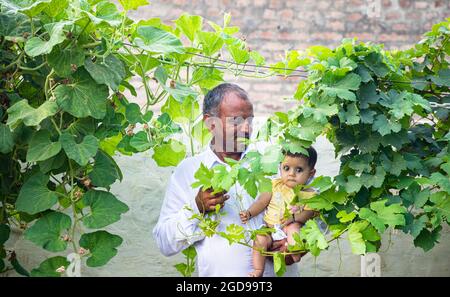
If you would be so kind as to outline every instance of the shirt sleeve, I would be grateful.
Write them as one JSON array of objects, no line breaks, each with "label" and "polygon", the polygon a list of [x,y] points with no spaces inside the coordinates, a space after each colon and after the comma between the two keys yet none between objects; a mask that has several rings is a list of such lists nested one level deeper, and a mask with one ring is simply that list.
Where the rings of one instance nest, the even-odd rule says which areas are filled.
[{"label": "shirt sleeve", "polygon": [[[198,219],[190,218],[195,214],[200,214],[197,206],[195,202],[195,197],[192,197],[192,190],[187,186],[183,187],[179,179],[175,177],[176,173],[171,176],[166,192],[158,221],[153,230],[153,236],[161,253],[166,256],[170,256],[178,253],[189,246],[205,237],[198,227]],[[191,209],[186,209],[186,206]]]}]

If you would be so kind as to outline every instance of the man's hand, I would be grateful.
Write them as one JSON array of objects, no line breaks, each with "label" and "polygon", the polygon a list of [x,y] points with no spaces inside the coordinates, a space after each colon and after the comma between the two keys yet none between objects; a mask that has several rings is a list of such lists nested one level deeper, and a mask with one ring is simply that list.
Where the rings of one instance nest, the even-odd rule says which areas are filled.
[{"label": "man's hand", "polygon": [[228,195],[224,192],[217,193],[213,195],[212,192],[214,191],[210,189],[204,191],[200,189],[195,199],[197,206],[201,214],[207,213],[205,212],[215,211],[216,205],[220,205],[221,209],[224,205],[224,202],[229,199],[229,195]]},{"label": "man's hand", "polygon": [[[277,252],[277,251],[281,252],[285,252],[289,251],[287,249],[288,245],[287,243],[287,239],[281,239],[283,240],[273,241],[272,245],[269,250],[269,251],[273,252]],[[292,255],[286,255],[285,257],[285,261],[286,265],[291,265],[296,262],[292,259]],[[301,253],[300,256],[302,257],[307,253],[305,252],[306,253]]]},{"label": "man's hand", "polygon": [[242,223],[246,224],[251,217],[250,212],[247,210],[240,212],[240,216]]}]

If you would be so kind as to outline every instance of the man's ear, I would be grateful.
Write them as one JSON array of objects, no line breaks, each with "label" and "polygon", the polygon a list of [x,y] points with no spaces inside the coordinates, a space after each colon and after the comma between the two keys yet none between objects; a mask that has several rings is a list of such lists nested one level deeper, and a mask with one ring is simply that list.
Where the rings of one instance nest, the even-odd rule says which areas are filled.
[{"label": "man's ear", "polygon": [[209,114],[204,114],[202,119],[205,124],[206,128],[211,132],[215,129],[215,125],[214,121]]}]

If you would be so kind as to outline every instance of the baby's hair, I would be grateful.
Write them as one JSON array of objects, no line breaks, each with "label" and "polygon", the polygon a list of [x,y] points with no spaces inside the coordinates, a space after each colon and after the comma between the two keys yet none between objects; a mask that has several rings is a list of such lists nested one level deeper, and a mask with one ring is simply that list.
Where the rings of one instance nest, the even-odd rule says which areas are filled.
[{"label": "baby's hair", "polygon": [[308,152],[308,155],[307,155],[300,153],[293,153],[289,151],[285,150],[283,150],[284,155],[286,155],[292,157],[302,157],[307,159],[308,161],[308,165],[312,170],[315,166],[317,161],[317,153],[313,146],[311,146],[305,150]]}]

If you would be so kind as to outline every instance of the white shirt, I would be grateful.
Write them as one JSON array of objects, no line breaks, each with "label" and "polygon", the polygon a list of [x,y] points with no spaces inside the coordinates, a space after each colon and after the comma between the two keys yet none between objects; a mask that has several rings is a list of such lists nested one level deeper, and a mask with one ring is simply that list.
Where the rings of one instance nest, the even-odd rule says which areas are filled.
[{"label": "white shirt", "polygon": [[[188,219],[194,215],[192,211],[184,209],[185,205],[189,206],[195,213],[199,213],[195,200],[199,188],[194,189],[190,186],[195,180],[194,175],[202,163],[210,169],[217,164],[224,164],[212,150],[208,147],[204,152],[184,160],[177,166],[169,181],[158,221],[153,230],[153,235],[162,254],[169,256],[176,254],[193,244],[197,252],[197,267],[198,275],[215,277],[219,276],[240,277],[248,276],[249,272],[253,271],[252,264],[251,248],[235,243],[231,245],[227,240],[217,235],[206,237],[202,235],[196,219]],[[226,226],[233,224],[241,225],[245,228],[257,229],[263,222],[263,213],[251,219],[247,225],[242,224],[239,215],[239,202],[236,197],[236,191],[234,185],[228,193],[230,197],[226,202],[223,209],[227,214],[221,217],[221,221],[216,231],[225,231]],[[243,196],[242,206],[246,210],[255,200],[238,184],[237,191]],[[272,261],[266,259],[266,264],[264,276],[274,276]],[[289,265],[284,276],[298,276],[297,265]],[[251,145],[248,150],[259,150],[261,146]]]}]

